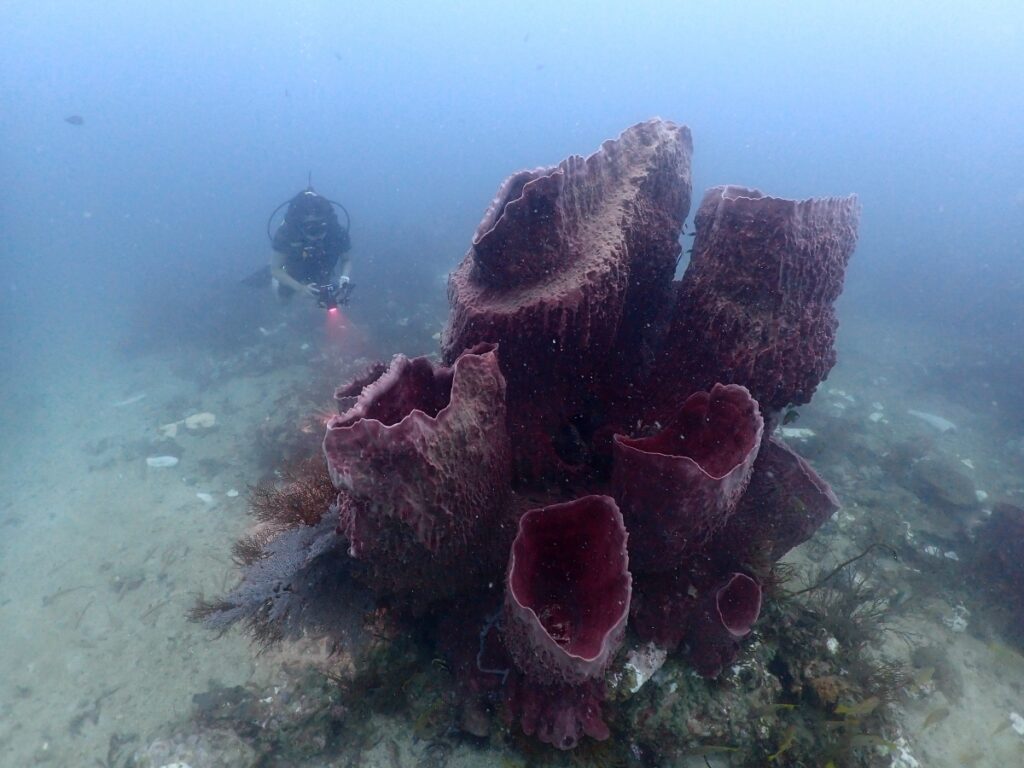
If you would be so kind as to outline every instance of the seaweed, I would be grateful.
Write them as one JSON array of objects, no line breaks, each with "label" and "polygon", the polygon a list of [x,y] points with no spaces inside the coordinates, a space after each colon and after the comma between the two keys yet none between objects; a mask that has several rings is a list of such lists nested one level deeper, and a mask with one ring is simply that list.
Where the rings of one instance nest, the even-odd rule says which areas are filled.
[{"label": "seaweed", "polygon": [[913,682],[913,677],[906,664],[892,660],[884,659],[868,665],[863,676],[865,688],[870,695],[876,697],[883,703],[891,703],[896,701],[907,689]]},{"label": "seaweed", "polygon": [[890,591],[873,578],[870,571],[862,572],[850,569],[850,565],[860,561],[877,548],[884,549],[895,557],[895,552],[885,545],[876,542],[870,544],[858,554],[829,569],[822,567],[810,573],[806,579],[808,586],[785,596],[789,599],[804,596],[807,609],[817,617],[818,621],[843,647],[859,652],[870,646],[878,646],[884,633],[892,633],[909,642],[910,634],[893,626],[894,604]]},{"label": "seaweed", "polygon": [[268,526],[276,532],[303,526],[316,526],[335,499],[337,493],[331,481],[326,463],[322,456],[313,456],[295,463],[281,472],[281,483],[261,483],[252,489],[249,500],[251,512],[258,522]]},{"label": "seaweed", "polygon": [[429,723],[438,712],[431,711],[441,685],[437,677],[432,677],[427,662],[427,652],[410,634],[394,624],[383,626],[390,618],[377,611],[370,615],[368,620],[376,625],[367,629],[375,639],[354,662],[355,675],[350,677],[332,677],[338,685],[344,701],[353,714],[366,721],[374,714],[392,714],[412,708],[425,708],[413,720],[423,715],[422,725],[429,731]]},{"label": "seaweed", "polygon": [[[906,666],[876,653],[886,635],[893,633],[906,641],[908,634],[895,625],[895,603],[888,588],[873,577],[871,568],[864,570],[864,558],[877,548],[892,551],[877,543],[835,566],[821,566],[804,573],[801,580],[806,586],[788,593],[781,584],[794,573],[784,571],[773,576],[778,588],[766,591],[764,614],[758,628],[764,644],[766,669],[780,682],[781,694],[769,708],[762,706],[762,711],[781,715],[772,726],[770,745],[762,738],[755,748],[751,761],[743,761],[743,765],[766,765],[771,754],[777,755],[772,764],[859,766],[880,764],[878,749],[891,748],[893,704],[912,682]],[[785,722],[798,725],[794,740],[782,749],[786,740],[781,730]],[[858,562],[860,571],[849,567]]]},{"label": "seaweed", "polygon": [[249,504],[250,512],[258,524],[254,531],[240,539],[232,547],[232,559],[240,566],[250,566],[265,556],[268,546],[283,532],[304,526],[317,526],[336,498],[336,492],[331,482],[325,461],[320,457],[309,457],[282,471],[280,480],[262,482],[250,490]]},{"label": "seaweed", "polygon": [[878,585],[856,572],[843,571],[832,579],[830,586],[821,588],[810,594],[807,600],[808,609],[816,615],[820,624],[844,647],[859,651],[879,643],[883,634],[888,628],[887,619],[890,614],[890,604]]},{"label": "seaweed", "polygon": [[235,542],[232,546],[232,558],[236,565],[243,566],[251,565],[265,556],[267,547],[277,534],[271,527],[258,529]]},{"label": "seaweed", "polygon": [[782,599],[792,594],[786,589],[786,585],[794,580],[797,576],[798,570],[796,566],[790,563],[776,562],[761,580],[762,592],[766,600],[775,599]]}]

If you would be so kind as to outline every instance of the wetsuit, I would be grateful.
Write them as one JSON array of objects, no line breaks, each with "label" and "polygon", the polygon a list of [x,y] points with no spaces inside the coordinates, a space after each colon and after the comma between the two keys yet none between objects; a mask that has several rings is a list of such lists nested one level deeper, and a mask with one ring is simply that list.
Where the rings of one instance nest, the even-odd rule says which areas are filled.
[{"label": "wetsuit", "polygon": [[[336,266],[351,248],[348,232],[340,226],[336,216],[332,213],[328,219],[326,235],[320,239],[312,239],[304,237],[299,227],[293,225],[287,216],[275,233],[272,248],[285,257],[283,266],[288,275],[302,284],[314,283],[321,285],[331,282]],[[284,285],[278,285],[278,293],[282,296],[288,296],[294,293],[293,289]]]}]

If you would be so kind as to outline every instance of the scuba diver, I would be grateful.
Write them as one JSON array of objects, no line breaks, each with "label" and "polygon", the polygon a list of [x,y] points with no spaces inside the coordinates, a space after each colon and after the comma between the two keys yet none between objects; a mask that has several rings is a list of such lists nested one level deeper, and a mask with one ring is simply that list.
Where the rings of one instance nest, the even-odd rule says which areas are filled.
[{"label": "scuba diver", "polygon": [[[349,234],[350,222],[347,210],[338,203],[319,195],[309,183],[306,189],[278,206],[267,220],[267,233],[273,248],[270,269],[274,289],[280,300],[286,300],[297,293],[310,297],[323,307],[332,309],[347,302],[353,286],[349,278],[351,260],[348,255],[351,247]],[[274,217],[284,205],[288,206],[284,218],[272,235],[270,228]],[[339,209],[345,216],[344,227],[339,221],[335,208]]]}]

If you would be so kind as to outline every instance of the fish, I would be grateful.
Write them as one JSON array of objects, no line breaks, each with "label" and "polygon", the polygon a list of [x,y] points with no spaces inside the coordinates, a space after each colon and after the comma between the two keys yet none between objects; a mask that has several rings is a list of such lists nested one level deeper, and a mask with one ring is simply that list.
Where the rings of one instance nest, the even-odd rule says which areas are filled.
[{"label": "fish", "polygon": [[141,401],[147,396],[146,393],[140,393],[125,399],[112,403],[112,407],[125,407]]},{"label": "fish", "polygon": [[718,754],[734,753],[740,751],[740,748],[721,745],[704,745],[682,750],[682,755],[690,757],[700,757]]},{"label": "fish", "polygon": [[939,707],[928,714],[922,726],[922,731],[946,719],[950,714],[949,708],[945,707]]},{"label": "fish", "polygon": [[790,703],[769,703],[754,709],[752,713],[756,716],[763,716],[772,715],[781,710],[791,710],[796,709],[797,705]]},{"label": "fish", "polygon": [[76,126],[80,126],[84,124],[84,118],[77,114],[73,114],[64,118],[64,121],[69,124]]},{"label": "fish", "polygon": [[916,687],[921,688],[929,684],[932,680],[934,675],[935,669],[934,667],[926,667],[913,674],[912,682]]},{"label": "fish", "polygon": [[768,762],[775,762],[780,756],[791,748],[795,741],[796,733],[796,725],[790,725],[784,733],[777,752],[768,757]]},{"label": "fish", "polygon": [[997,726],[991,735],[993,737],[1003,732],[1008,729],[1011,725],[1013,721],[1006,719]]},{"label": "fish", "polygon": [[1024,656],[1008,646],[996,641],[989,643],[988,650],[992,653],[996,660],[1003,664],[1013,666],[1019,669],[1024,668]]},{"label": "fish", "polygon": [[899,751],[900,747],[893,742],[885,739],[876,735],[866,734],[856,734],[851,738],[850,743],[852,747],[869,746],[878,746],[886,748],[892,751]]},{"label": "fish", "polygon": [[788,425],[798,420],[799,416],[799,412],[794,408],[791,408],[785,412],[782,422],[783,425]]},{"label": "fish", "polygon": [[869,714],[875,710],[881,702],[877,696],[873,696],[864,700],[859,703],[850,705],[842,704],[836,707],[835,712],[841,715],[856,717],[861,717]]}]

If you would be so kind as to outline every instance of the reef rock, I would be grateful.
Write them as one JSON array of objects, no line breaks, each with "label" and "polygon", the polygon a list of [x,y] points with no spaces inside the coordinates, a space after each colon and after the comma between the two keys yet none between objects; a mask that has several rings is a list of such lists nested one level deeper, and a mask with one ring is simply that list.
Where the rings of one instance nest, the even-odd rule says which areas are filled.
[{"label": "reef rock", "polygon": [[1008,636],[1024,648],[1024,509],[1007,503],[998,503],[993,506],[992,515],[978,528],[973,557],[974,566],[982,578],[976,582],[990,595],[997,613],[1003,615]]},{"label": "reef rock", "polygon": [[638,370],[654,318],[669,304],[673,273],[680,253],[679,236],[690,205],[690,158],[693,146],[688,129],[666,121],[654,120],[634,126],[587,158],[573,156],[554,167],[520,172],[506,179],[478,228],[470,250],[450,279],[449,293],[452,310],[443,338],[444,358],[450,361],[478,342],[497,342],[502,350],[502,369],[508,382],[508,405],[517,476],[527,479],[561,477],[584,459],[575,449],[588,441],[594,421],[602,416],[598,403],[609,389],[626,389]]},{"label": "reef rock", "polygon": [[994,572],[998,573],[1009,584],[1014,584],[1024,597],[1024,509],[1007,503],[998,503],[993,506],[992,514],[984,524],[979,528],[976,539],[979,549],[985,553],[985,559]]},{"label": "reef rock", "polygon": [[924,501],[946,511],[966,510],[976,508],[978,503],[974,481],[955,463],[937,456],[930,456],[914,463],[910,471],[910,480],[913,491]]}]

